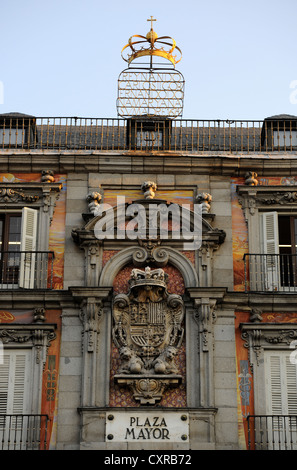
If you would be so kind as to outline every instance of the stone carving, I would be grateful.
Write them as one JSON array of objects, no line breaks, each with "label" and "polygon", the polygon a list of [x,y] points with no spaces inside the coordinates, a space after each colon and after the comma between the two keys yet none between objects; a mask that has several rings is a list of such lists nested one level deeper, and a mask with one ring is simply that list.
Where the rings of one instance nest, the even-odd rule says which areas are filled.
[{"label": "stone carving", "polygon": [[55,179],[54,178],[54,172],[51,170],[44,170],[42,171],[41,182],[52,183],[53,183]]},{"label": "stone carving", "polygon": [[144,369],[144,365],[142,360],[137,356],[133,350],[128,347],[124,346],[124,347],[120,349],[121,366],[118,373],[122,374],[122,373],[126,374],[130,373],[134,374],[138,374],[142,373]]},{"label": "stone carving", "polygon": [[172,373],[177,374],[179,373],[174,361],[174,359],[177,354],[177,349],[171,346],[168,346],[153,362],[152,364],[154,368],[154,372],[155,372],[159,374],[170,374]]},{"label": "stone carving", "polygon": [[155,182],[147,181],[149,182],[145,182],[141,185],[141,189],[144,193],[145,200],[146,199],[152,199],[155,197],[155,193],[157,188],[157,186]]},{"label": "stone carving", "polygon": [[1,189],[0,190],[0,202],[3,202],[8,203],[6,202],[12,203],[21,201],[22,202],[36,202],[39,198],[40,197],[36,195],[26,194],[24,190],[17,190],[10,188],[3,188]]},{"label": "stone carving", "polygon": [[258,184],[257,176],[258,176],[256,172],[255,172],[250,171],[245,174],[245,184],[251,186],[257,186]]},{"label": "stone carving", "polygon": [[43,323],[45,320],[46,319],[45,316],[46,311],[45,310],[43,307],[39,307],[34,309],[33,318],[33,322],[36,323]]},{"label": "stone carving", "polygon": [[133,269],[129,283],[130,287],[128,294],[119,294],[114,298],[113,307],[113,317],[114,321],[113,334],[114,341],[119,350],[121,362],[120,366],[115,376],[116,383],[130,386],[136,399],[142,404],[154,404],[161,399],[164,391],[168,386],[177,385],[181,382],[182,378],[175,363],[175,358],[182,343],[184,331],[182,325],[184,314],[184,305],[181,296],[167,293],[167,287],[168,275],[161,269],[152,269],[147,266],[145,270]]},{"label": "stone carving", "polygon": [[279,204],[296,203],[297,201],[297,192],[295,191],[289,191],[284,193],[278,192],[275,193],[266,197],[259,197],[258,200],[260,202],[269,205]]},{"label": "stone carving", "polygon": [[96,210],[101,201],[102,197],[102,195],[98,192],[91,192],[86,196],[86,200],[87,200],[90,213],[96,215]]},{"label": "stone carving", "polygon": [[199,193],[196,197],[196,201],[197,203],[202,205],[202,214],[206,214],[210,212],[211,205],[210,204],[212,200],[212,196],[210,194],[206,193]]}]

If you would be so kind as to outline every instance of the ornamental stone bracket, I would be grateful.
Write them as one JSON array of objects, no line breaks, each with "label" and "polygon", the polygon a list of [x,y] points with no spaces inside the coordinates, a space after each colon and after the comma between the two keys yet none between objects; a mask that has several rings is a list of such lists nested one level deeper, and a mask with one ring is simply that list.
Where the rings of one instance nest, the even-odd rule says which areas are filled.
[{"label": "ornamental stone bracket", "polygon": [[79,317],[83,325],[82,338],[82,344],[83,352],[91,353],[96,352],[97,339],[100,333],[100,329],[99,327],[104,311],[104,303],[108,298],[111,292],[111,288],[105,287],[100,288],[74,287],[70,287],[70,290],[73,297],[78,303],[80,307]]},{"label": "ornamental stone bracket", "polygon": [[194,318],[198,326],[198,332],[200,344],[201,345],[200,350],[203,352],[210,352],[213,336],[213,327],[216,320],[216,314],[215,312],[218,305],[222,302],[226,292],[226,289],[222,288],[215,289],[211,291],[206,288],[188,288],[187,293],[193,301],[194,307]]},{"label": "ornamental stone bracket", "polygon": [[248,349],[249,360],[252,372],[254,369],[254,365],[259,366],[263,361],[263,354],[265,350],[278,350],[289,349],[297,337],[297,326],[290,323],[275,324],[269,323],[262,323],[256,324],[244,323],[240,325],[241,333],[242,331],[241,337],[245,342],[244,347]]},{"label": "ornamental stone bracket", "polygon": [[177,387],[182,381],[182,377],[174,360],[177,355],[183,339],[184,331],[182,324],[184,316],[184,305],[181,296],[167,293],[168,275],[160,268],[151,270],[147,265],[144,271],[136,268],[132,270],[129,283],[130,287],[128,294],[118,294],[113,300],[113,327],[112,334],[114,342],[119,351],[120,359],[120,365],[114,377],[114,382],[122,386],[128,386],[132,391],[134,398],[142,405],[153,405],[161,400],[165,390],[169,387]]}]

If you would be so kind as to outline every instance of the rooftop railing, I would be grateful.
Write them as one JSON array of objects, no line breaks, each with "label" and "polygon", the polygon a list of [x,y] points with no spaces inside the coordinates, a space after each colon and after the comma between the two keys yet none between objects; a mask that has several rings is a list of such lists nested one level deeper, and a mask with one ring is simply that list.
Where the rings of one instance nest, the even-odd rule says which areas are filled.
[{"label": "rooftop railing", "polygon": [[172,120],[159,118],[140,119],[60,117],[44,117],[4,118],[0,116],[0,150],[10,150],[15,149],[32,150],[36,149],[47,150],[96,150],[100,151],[111,150],[165,151],[184,152],[220,152],[241,153],[284,151],[297,151],[297,120],[275,121],[231,120],[201,120],[179,119]]}]

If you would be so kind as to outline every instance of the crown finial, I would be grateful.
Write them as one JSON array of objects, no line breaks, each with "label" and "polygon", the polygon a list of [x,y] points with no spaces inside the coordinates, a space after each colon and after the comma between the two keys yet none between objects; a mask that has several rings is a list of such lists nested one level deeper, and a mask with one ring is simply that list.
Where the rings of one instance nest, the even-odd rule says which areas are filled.
[{"label": "crown finial", "polygon": [[[118,115],[122,117],[145,116],[162,116],[172,119],[182,115],[183,108],[184,86],[184,79],[181,73],[176,70],[175,66],[181,59],[181,50],[177,47],[174,39],[168,36],[159,37],[153,28],[153,23],[157,20],[152,16],[147,20],[152,25],[146,36],[138,35],[131,36],[128,42],[123,48],[121,52],[122,57],[128,64],[128,68],[121,72],[118,81],[118,94],[117,105]],[[153,143],[156,139],[156,135],[149,131],[151,138]],[[142,59],[137,62],[136,59]]]},{"label": "crown finial", "polygon": [[[152,62],[152,56],[160,57],[169,60],[174,67],[181,59],[182,54],[180,48],[176,46],[176,42],[173,38],[166,36],[158,37],[157,33],[153,29],[153,22],[157,20],[152,16],[146,20],[151,22],[151,28],[146,36],[136,35],[131,36],[128,42],[121,51],[123,60],[131,64],[132,61],[140,57],[150,56]],[[148,47],[144,47],[146,43],[150,43]],[[130,48],[131,53],[127,52],[127,48]],[[126,56],[122,55],[125,50]]]}]

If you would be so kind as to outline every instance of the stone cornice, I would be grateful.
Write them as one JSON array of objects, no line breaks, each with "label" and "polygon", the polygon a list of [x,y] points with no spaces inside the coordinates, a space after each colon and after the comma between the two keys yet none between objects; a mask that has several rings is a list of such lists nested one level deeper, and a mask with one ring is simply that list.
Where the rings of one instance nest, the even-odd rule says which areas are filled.
[{"label": "stone cornice", "polygon": [[28,152],[19,150],[20,151],[0,151],[0,165],[3,172],[17,172],[21,167],[23,172],[37,172],[50,168],[57,173],[68,172],[79,172],[84,171],[113,173],[116,167],[118,173],[144,173],[175,174],[207,174],[237,176],[244,176],[251,168],[258,173],[258,176],[267,175],[289,176],[296,173],[297,167],[297,153],[274,153],[234,154],[210,152],[201,154],[197,153],[175,152],[148,152],[124,151],[120,152],[108,151],[66,151],[62,152],[54,151],[32,151]]}]

